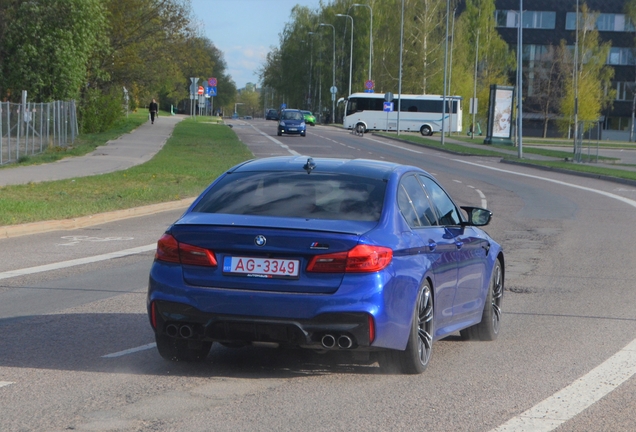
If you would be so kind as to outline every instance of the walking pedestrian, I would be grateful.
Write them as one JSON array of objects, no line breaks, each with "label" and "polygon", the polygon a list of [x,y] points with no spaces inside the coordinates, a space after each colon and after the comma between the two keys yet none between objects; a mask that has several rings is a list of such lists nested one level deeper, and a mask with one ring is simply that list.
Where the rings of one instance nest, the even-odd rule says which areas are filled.
[{"label": "walking pedestrian", "polygon": [[151,124],[154,124],[155,116],[158,116],[158,104],[157,104],[155,99],[153,97],[152,101],[149,106],[149,111],[151,119]]}]

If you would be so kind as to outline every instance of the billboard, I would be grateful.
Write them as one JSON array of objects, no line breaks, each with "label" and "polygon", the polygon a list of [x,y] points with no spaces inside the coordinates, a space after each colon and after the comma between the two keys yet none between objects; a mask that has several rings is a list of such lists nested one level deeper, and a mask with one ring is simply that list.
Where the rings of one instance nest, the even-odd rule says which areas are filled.
[{"label": "billboard", "polygon": [[512,144],[512,137],[513,129],[512,125],[514,94],[514,87],[491,85],[489,107],[488,126],[486,138],[484,142],[487,144],[497,143],[504,144]]}]

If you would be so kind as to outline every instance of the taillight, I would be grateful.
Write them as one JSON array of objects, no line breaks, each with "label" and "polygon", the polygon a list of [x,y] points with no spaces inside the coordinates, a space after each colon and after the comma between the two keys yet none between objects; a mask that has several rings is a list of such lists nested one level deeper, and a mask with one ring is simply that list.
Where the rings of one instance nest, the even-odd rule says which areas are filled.
[{"label": "taillight", "polygon": [[370,344],[374,341],[375,337],[375,324],[373,316],[370,313],[368,316],[369,336],[369,342]]},{"label": "taillight", "polygon": [[179,254],[182,264],[205,266],[217,266],[217,262],[214,253],[207,249],[182,243],[179,243]]},{"label": "taillight", "polygon": [[153,301],[150,306],[150,314],[151,324],[154,329],[158,328],[157,327],[156,310],[156,303]]},{"label": "taillight", "polygon": [[176,239],[172,235],[168,234],[164,234],[159,240],[157,244],[157,249],[155,255],[155,259],[162,261],[180,263],[179,254],[179,245]]},{"label": "taillight", "polygon": [[170,262],[192,265],[203,266],[217,266],[217,262],[213,251],[200,247],[178,242],[171,234],[164,234],[158,241],[155,257],[156,260]]},{"label": "taillight", "polygon": [[392,259],[392,250],[386,247],[366,245],[358,245],[347,252],[319,255],[313,257],[307,267],[308,272],[330,273],[341,272],[358,273],[375,272],[383,269],[388,266]]}]

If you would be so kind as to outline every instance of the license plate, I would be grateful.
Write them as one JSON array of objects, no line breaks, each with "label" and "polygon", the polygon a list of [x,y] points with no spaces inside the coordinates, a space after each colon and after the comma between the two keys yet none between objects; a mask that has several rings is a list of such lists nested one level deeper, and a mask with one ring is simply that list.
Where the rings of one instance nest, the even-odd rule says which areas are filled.
[{"label": "license plate", "polygon": [[223,264],[223,272],[227,274],[241,275],[249,277],[272,278],[298,278],[299,272],[299,260],[245,257],[235,257],[225,256]]},{"label": "license plate", "polygon": [[289,131],[297,131],[297,128],[289,128]]}]

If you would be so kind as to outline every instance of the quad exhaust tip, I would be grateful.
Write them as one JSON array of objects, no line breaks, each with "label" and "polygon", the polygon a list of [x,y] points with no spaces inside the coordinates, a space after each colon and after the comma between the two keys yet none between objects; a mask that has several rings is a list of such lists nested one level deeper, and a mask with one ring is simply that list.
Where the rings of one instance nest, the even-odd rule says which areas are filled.
[{"label": "quad exhaust tip", "polygon": [[332,349],[337,347],[343,349],[348,349],[352,348],[353,344],[353,340],[349,336],[345,335],[341,335],[337,337],[331,334],[327,334],[322,337],[321,342],[322,346],[327,349]]},{"label": "quad exhaust tip", "polygon": [[194,336],[194,331],[191,325],[185,325],[177,326],[175,323],[167,325],[165,330],[166,334],[170,337],[178,337],[186,339],[190,338]]},{"label": "quad exhaust tip", "polygon": [[343,349],[348,349],[352,347],[353,343],[352,339],[345,335],[343,335],[338,338],[338,346]]}]

